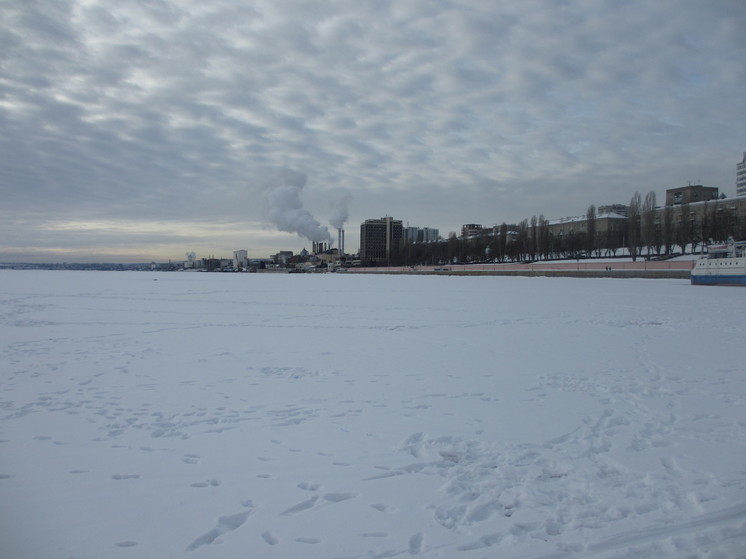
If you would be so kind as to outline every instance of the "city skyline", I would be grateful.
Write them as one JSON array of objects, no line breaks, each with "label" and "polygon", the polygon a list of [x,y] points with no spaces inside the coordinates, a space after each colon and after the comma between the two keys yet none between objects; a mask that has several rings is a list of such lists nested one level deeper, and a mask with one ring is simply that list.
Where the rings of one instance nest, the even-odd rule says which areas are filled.
[{"label": "city skyline", "polygon": [[633,194],[693,184],[711,185],[730,198],[736,195],[736,168],[746,147],[746,132],[742,127],[746,14],[737,0],[644,2],[535,1],[501,4],[465,2],[338,3],[293,2],[292,9],[278,2],[258,1],[247,7],[221,1],[206,5],[195,0],[108,4],[68,0],[9,4],[0,25],[5,40],[0,81],[0,117],[5,133],[0,141],[0,262],[182,261],[187,253],[230,257],[235,249],[248,249],[250,257],[265,257],[282,250],[298,251],[316,241],[336,243],[338,225],[345,226],[347,253],[359,248],[359,226],[367,219],[390,215],[412,226],[439,228],[442,237],[468,223],[510,223],[542,213],[549,220],[583,213],[589,205],[627,204]]}]

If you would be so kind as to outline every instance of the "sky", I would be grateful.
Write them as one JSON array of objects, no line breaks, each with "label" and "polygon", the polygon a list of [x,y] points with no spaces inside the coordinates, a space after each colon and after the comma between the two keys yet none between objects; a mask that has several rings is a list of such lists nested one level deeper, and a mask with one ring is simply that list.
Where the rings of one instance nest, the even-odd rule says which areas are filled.
[{"label": "sky", "polygon": [[282,250],[310,249],[313,240],[335,241],[340,222],[345,226],[347,252],[357,251],[361,221],[389,215],[411,226],[438,228],[443,236],[467,223],[496,224],[542,215],[551,220],[584,213],[590,204],[628,203],[635,192],[655,191],[660,204],[666,189],[691,184],[714,186],[727,196],[735,196],[735,170],[746,149],[746,11],[742,0],[689,0],[353,1],[167,0],[105,2],[92,0],[0,0],[0,261],[51,262],[184,260],[186,253],[229,258],[234,250],[247,249],[250,257],[264,257]]}]

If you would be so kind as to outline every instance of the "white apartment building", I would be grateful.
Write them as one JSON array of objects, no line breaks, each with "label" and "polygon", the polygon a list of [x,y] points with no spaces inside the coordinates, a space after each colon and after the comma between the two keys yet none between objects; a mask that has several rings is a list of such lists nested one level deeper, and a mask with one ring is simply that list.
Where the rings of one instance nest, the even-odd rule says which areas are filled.
[{"label": "white apartment building", "polygon": [[743,161],[737,164],[736,187],[736,196],[746,196],[746,152],[743,152]]},{"label": "white apartment building", "polygon": [[238,250],[233,252],[233,268],[237,270],[242,268],[246,268],[248,265],[248,255],[247,250]]}]

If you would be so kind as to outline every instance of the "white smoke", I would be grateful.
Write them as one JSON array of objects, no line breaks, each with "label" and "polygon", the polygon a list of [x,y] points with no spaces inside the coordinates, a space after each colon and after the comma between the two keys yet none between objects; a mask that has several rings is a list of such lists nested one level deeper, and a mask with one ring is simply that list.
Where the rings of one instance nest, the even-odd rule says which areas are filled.
[{"label": "white smoke", "polygon": [[266,214],[266,219],[276,226],[278,230],[297,234],[313,242],[332,242],[332,238],[326,226],[322,226],[303,206],[300,195],[306,181],[305,175],[288,169],[283,169],[276,178],[276,185],[265,192]]},{"label": "white smoke", "polygon": [[342,229],[345,223],[349,217],[348,205],[350,200],[350,196],[348,195],[341,198],[338,206],[329,221],[332,226],[336,229]]}]

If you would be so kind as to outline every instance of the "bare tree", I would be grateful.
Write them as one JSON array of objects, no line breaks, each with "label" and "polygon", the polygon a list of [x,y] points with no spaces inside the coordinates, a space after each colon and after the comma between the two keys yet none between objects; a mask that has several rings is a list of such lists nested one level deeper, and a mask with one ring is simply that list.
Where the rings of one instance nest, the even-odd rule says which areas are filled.
[{"label": "bare tree", "polygon": [[452,264],[456,263],[460,261],[461,243],[455,232],[449,232],[447,246],[447,254],[448,264]]},{"label": "bare tree", "polygon": [[500,225],[499,232],[498,249],[499,261],[504,262],[506,255],[507,242],[508,232],[508,225],[504,222]]},{"label": "bare tree", "polygon": [[709,201],[705,201],[702,208],[700,226],[700,237],[699,239],[703,247],[713,241],[714,241],[714,209],[713,204],[710,204]]},{"label": "bare tree", "polygon": [[528,228],[528,220],[524,219],[519,223],[517,233],[517,243],[516,252],[517,260],[523,260],[526,258],[528,251],[528,243],[529,239]]},{"label": "bare tree", "polygon": [[640,236],[641,199],[641,195],[636,191],[630,202],[628,210],[628,249],[633,261],[636,261],[640,251],[641,235]]},{"label": "bare tree", "polygon": [[686,246],[692,242],[692,220],[690,212],[690,208],[688,203],[684,203],[680,207],[679,221],[675,232],[677,244],[681,246],[682,254],[686,254]]},{"label": "bare tree", "polygon": [[538,246],[540,257],[547,259],[550,250],[549,243],[549,223],[542,214],[538,218],[539,234],[538,238],[539,240],[539,248]]},{"label": "bare tree", "polygon": [[588,208],[586,214],[586,251],[588,256],[591,256],[596,244],[596,224],[597,214],[595,205],[591,204]]},{"label": "bare tree", "polygon": [[673,223],[673,210],[672,206],[668,205],[663,208],[663,222],[662,235],[665,254],[670,255],[674,244]]},{"label": "bare tree", "polygon": [[656,197],[655,192],[651,190],[646,195],[642,208],[642,239],[647,248],[647,255],[650,256],[654,250],[660,255],[660,245],[661,245],[656,222]]},{"label": "bare tree", "polygon": [[528,252],[531,260],[536,260],[536,256],[538,251],[538,227],[537,225],[538,221],[537,216],[533,215],[530,221],[530,230],[529,247]]}]

